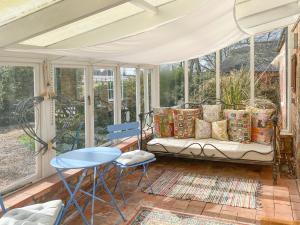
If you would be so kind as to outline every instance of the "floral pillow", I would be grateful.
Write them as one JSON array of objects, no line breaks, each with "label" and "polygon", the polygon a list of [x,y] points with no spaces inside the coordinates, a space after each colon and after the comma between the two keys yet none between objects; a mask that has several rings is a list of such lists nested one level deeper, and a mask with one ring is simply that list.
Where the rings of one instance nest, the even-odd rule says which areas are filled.
[{"label": "floral pillow", "polygon": [[252,123],[251,136],[251,140],[258,143],[263,144],[269,144],[271,143],[271,139],[273,132],[273,127],[271,119],[274,113],[275,113],[275,109],[261,109],[253,107],[248,107],[249,110],[251,110],[251,119]]},{"label": "floral pillow", "polygon": [[195,137],[195,118],[200,118],[201,114],[201,109],[175,109],[173,110],[174,122],[174,137],[177,138],[190,138]]},{"label": "floral pillow", "polygon": [[153,109],[154,115],[154,133],[156,137],[170,137],[174,136],[174,127],[173,110],[174,109],[170,108],[164,107],[166,108],[155,108]]},{"label": "floral pillow", "polygon": [[219,121],[221,118],[221,111],[222,109],[220,104],[216,105],[202,105],[203,113],[203,119],[208,122],[212,122]]},{"label": "floral pillow", "polygon": [[226,109],[228,110],[224,110],[224,117],[227,119],[228,123],[228,130],[229,140],[239,142],[250,142],[251,140],[251,118],[250,111],[246,110],[232,110]]},{"label": "floral pillow", "polygon": [[228,137],[227,130],[227,120],[222,120],[220,121],[212,122],[212,138],[219,140],[221,140],[225,141],[229,139]]},{"label": "floral pillow", "polygon": [[201,120],[197,118],[195,120],[195,137],[196,139],[200,139],[211,138],[211,123],[209,122],[204,121],[206,120]]}]

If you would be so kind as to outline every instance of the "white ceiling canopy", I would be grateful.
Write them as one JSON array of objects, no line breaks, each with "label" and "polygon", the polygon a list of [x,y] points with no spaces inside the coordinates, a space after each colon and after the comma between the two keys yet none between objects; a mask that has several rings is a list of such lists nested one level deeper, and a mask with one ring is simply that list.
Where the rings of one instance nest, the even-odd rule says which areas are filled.
[{"label": "white ceiling canopy", "polygon": [[235,7],[235,14],[237,22],[241,29],[247,33],[251,35],[258,33],[272,30],[276,28],[285,26],[289,24],[293,24],[296,21],[300,14],[300,7],[299,0],[240,0],[236,0]]},{"label": "white ceiling canopy", "polygon": [[[85,0],[83,5],[81,0],[62,0],[50,5],[51,0],[41,0],[50,3],[47,7],[41,8],[34,13],[18,18],[0,26],[0,46],[8,51],[14,51],[26,53],[35,53],[45,55],[56,55],[92,59],[96,61],[107,61],[142,64],[157,64],[180,61],[207,54],[227,46],[249,36],[241,29],[241,25],[249,27],[255,27],[254,32],[267,30],[274,25],[274,19],[280,27],[291,23],[288,17],[297,15],[290,12],[290,5],[287,3],[288,8],[279,8],[287,5],[282,2],[289,2],[293,5],[296,0],[237,0],[237,4],[241,7],[239,12],[235,6],[235,0],[119,0]],[[269,11],[279,10],[280,14],[287,16],[283,18],[268,16]],[[261,15],[265,15],[258,20],[255,17]],[[264,2],[269,2],[267,9]],[[261,12],[267,10],[267,15]],[[257,25],[257,21],[263,22]],[[239,23],[235,23],[237,18]]]}]

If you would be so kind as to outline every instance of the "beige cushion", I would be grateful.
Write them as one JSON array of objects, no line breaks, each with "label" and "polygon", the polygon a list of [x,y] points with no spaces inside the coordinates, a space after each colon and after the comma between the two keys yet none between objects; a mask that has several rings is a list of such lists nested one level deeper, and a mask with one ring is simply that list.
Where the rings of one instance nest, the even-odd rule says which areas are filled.
[{"label": "beige cushion", "polygon": [[227,120],[222,120],[220,121],[212,122],[212,138],[219,140],[223,140],[225,141],[229,139],[228,137],[227,130]]},{"label": "beige cushion", "polygon": [[116,161],[116,162],[121,164],[124,165],[132,165],[138,163],[139,163],[150,160],[151,159],[155,158],[155,155],[152,153],[141,150],[133,150],[135,151],[131,151],[123,153]]},{"label": "beige cushion", "polygon": [[21,208],[13,209],[7,212],[0,220],[0,225],[53,225],[55,222],[61,209],[62,209],[63,204],[61,200],[56,200],[48,202],[41,204],[37,204],[28,206]]},{"label": "beige cushion", "polygon": [[221,105],[219,104],[217,105],[202,105],[203,113],[203,120],[207,121],[208,122],[212,122],[219,121],[221,118]]},{"label": "beige cushion", "polygon": [[[260,144],[252,142],[248,144],[238,142],[228,141],[222,141],[214,139],[203,139],[197,140],[193,138],[185,139],[177,139],[173,137],[168,138],[155,138],[147,143],[147,148],[149,151],[160,152],[166,152],[162,145],[171,153],[177,153],[181,151],[181,153],[179,154],[186,155],[198,154],[202,151],[199,145],[204,146],[204,150],[207,155],[220,158],[225,158],[225,156],[215,149],[211,144],[224,152],[228,156],[234,159],[240,158],[245,153],[242,159],[253,160],[268,162],[273,160],[274,153],[272,149],[271,145]],[[183,148],[187,148],[186,150],[182,151]],[[253,151],[246,154],[247,151]],[[260,152],[261,154],[254,152],[255,151]]]},{"label": "beige cushion", "polygon": [[195,137],[196,139],[211,138],[211,123],[209,122],[205,122],[207,121],[201,120],[196,118],[195,121]]}]

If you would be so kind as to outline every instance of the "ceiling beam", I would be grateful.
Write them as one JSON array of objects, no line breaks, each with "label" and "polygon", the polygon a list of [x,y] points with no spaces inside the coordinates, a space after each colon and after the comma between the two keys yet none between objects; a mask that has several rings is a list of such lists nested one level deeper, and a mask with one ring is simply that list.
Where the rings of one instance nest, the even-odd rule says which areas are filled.
[{"label": "ceiling beam", "polygon": [[84,0],[84,4],[82,0],[64,0],[49,6],[38,11],[28,15],[4,25],[0,27],[0,48],[15,44],[30,38],[65,25],[76,21],[99,12],[106,10],[129,1],[129,0]]},{"label": "ceiling beam", "polygon": [[[144,32],[159,26],[173,21],[191,13],[196,12],[199,7],[203,7],[203,2],[198,0],[189,0],[189,4],[186,4],[186,0],[177,0],[164,5],[159,7],[159,13],[154,16],[147,12],[143,12],[101,27],[56,43],[47,47],[51,49],[59,49],[76,48],[96,45],[113,41],[129,36]],[[17,48],[22,48],[22,45],[13,46]]]},{"label": "ceiling beam", "polygon": [[154,14],[157,14],[158,12],[158,8],[154,6],[143,0],[131,0],[130,2],[136,6],[140,8],[150,12]]},{"label": "ceiling beam", "polygon": [[297,2],[293,2],[285,5],[273,8],[263,11],[244,17],[238,19],[238,21],[239,25],[243,28],[250,28],[258,26],[269,23],[273,21],[280,20],[282,19],[300,14],[300,8],[298,8],[298,4]]}]

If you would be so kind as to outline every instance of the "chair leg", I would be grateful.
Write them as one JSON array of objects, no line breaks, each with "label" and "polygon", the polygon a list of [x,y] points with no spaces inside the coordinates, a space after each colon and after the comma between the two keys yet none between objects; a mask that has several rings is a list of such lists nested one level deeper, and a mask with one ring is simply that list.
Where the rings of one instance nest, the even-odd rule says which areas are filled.
[{"label": "chair leg", "polygon": [[143,173],[146,178],[146,180],[148,188],[150,188],[150,189],[153,195],[154,192],[153,191],[151,182],[148,176],[149,162],[148,164],[144,164],[143,167]]},{"label": "chair leg", "polygon": [[121,179],[123,175],[124,170],[123,169],[118,167],[117,180],[115,186],[113,190],[113,194],[115,192],[118,187],[119,189],[119,191],[123,200],[125,206],[127,204],[126,201],[125,197],[121,184]]},{"label": "chair leg", "polygon": [[[138,186],[140,186],[140,184],[144,176],[144,169],[143,167],[143,171],[140,178],[138,182]],[[143,166],[144,168],[144,165]]]}]

